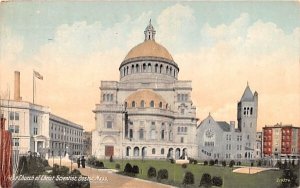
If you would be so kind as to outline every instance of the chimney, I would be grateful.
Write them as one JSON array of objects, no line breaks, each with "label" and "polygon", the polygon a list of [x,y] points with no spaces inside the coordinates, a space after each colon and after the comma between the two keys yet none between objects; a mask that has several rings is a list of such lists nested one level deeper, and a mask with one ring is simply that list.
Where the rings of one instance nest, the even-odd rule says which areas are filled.
[{"label": "chimney", "polygon": [[14,86],[14,100],[19,101],[23,100],[22,99],[20,96],[20,73],[19,71],[15,71],[14,74],[15,77],[13,78],[15,79]]}]

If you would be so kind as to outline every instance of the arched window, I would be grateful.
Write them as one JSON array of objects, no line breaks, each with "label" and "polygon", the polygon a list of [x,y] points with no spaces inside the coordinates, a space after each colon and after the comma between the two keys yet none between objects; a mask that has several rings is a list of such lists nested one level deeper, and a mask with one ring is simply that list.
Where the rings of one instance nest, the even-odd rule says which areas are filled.
[{"label": "arched window", "polygon": [[152,154],[155,154],[155,148],[152,149]]},{"label": "arched window", "polygon": [[131,74],[135,73],[134,72],[134,65],[132,65],[131,68]]},{"label": "arched window", "polygon": [[253,107],[251,107],[250,110],[250,115],[254,114],[253,113]]},{"label": "arched window", "polygon": [[162,73],[163,71],[163,65],[160,65],[160,72],[158,73]]},{"label": "arched window", "polygon": [[172,75],[172,67],[170,67],[170,75]]},{"label": "arched window", "polygon": [[167,65],[166,70],[166,74],[170,73],[169,72],[169,67]]},{"label": "arched window", "polygon": [[113,101],[113,94],[110,94],[110,101]]},{"label": "arched window", "polygon": [[106,97],[105,93],[104,95],[103,93],[103,99],[101,100],[105,101]]},{"label": "arched window", "polygon": [[152,67],[150,63],[148,65],[148,72],[152,72]]},{"label": "arched window", "polygon": [[166,109],[168,109],[168,102],[166,105]]},{"label": "arched window", "polygon": [[144,131],[145,130],[141,129],[139,131],[139,139],[142,140],[144,139]]},{"label": "arched window", "polygon": [[126,156],[129,156],[130,154],[131,147],[130,149],[129,145],[126,149]]},{"label": "arched window", "polygon": [[134,149],[134,156],[139,156],[139,149],[140,148],[136,147]]},{"label": "arched window", "polygon": [[161,132],[161,139],[164,140],[165,135],[165,131],[163,129]]},{"label": "arched window", "polygon": [[140,72],[139,71],[139,66],[140,65],[136,64],[136,73]]},{"label": "arched window", "polygon": [[164,148],[161,149],[161,153],[163,156],[164,152]]},{"label": "arched window", "polygon": [[143,67],[143,72],[146,72],[146,64],[144,62]]},{"label": "arched window", "polygon": [[162,108],[162,102],[159,103],[159,108]]},{"label": "arched window", "polygon": [[150,103],[150,107],[154,108],[154,102],[153,99]]},{"label": "arched window", "polygon": [[131,105],[134,109],[135,105],[135,101],[132,101],[132,105]]},{"label": "arched window", "polygon": [[140,105],[143,109],[145,107],[145,103],[143,99],[140,104]]},{"label": "arched window", "polygon": [[129,71],[129,67],[127,65],[126,71],[126,75],[128,75]]},{"label": "arched window", "polygon": [[158,64],[155,64],[155,73],[159,72],[158,71]]},{"label": "arched window", "polygon": [[123,76],[127,75],[126,74],[126,68],[124,66],[123,72]]}]

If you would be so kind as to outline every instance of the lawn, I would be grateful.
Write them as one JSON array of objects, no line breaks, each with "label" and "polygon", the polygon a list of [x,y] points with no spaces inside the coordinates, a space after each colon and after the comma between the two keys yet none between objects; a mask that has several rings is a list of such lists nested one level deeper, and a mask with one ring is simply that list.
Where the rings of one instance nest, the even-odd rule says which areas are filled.
[{"label": "lawn", "polygon": [[223,187],[227,188],[259,188],[261,187],[266,188],[270,187],[271,188],[278,187],[279,184],[275,181],[282,175],[282,171],[278,171],[274,170],[262,172],[255,174],[250,175],[246,174],[233,173],[231,168],[227,166],[226,167],[216,166],[206,166],[198,164],[188,164],[186,169],[182,168],[181,165],[176,164],[172,164],[164,160],[144,160],[146,161],[138,160],[120,160],[112,162],[109,162],[109,160],[103,160],[104,166],[107,168],[114,168],[117,163],[121,165],[121,170],[124,170],[126,163],[130,163],[132,165],[136,165],[140,168],[140,173],[136,177],[143,179],[148,179],[147,172],[150,166],[155,167],[157,171],[160,169],[167,169],[169,174],[169,181],[162,182],[179,187],[183,187],[182,182],[184,175],[185,171],[190,171],[194,174],[195,180],[194,187],[198,187],[203,173],[208,173],[212,176],[220,176],[223,180]]}]

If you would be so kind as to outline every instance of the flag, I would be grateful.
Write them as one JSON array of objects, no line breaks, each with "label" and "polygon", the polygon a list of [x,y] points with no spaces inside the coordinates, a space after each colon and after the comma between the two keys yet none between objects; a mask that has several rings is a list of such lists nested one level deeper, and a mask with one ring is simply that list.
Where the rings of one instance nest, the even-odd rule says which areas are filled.
[{"label": "flag", "polygon": [[43,76],[39,73],[40,72],[34,71],[34,76],[38,78],[39,79],[43,80]]}]

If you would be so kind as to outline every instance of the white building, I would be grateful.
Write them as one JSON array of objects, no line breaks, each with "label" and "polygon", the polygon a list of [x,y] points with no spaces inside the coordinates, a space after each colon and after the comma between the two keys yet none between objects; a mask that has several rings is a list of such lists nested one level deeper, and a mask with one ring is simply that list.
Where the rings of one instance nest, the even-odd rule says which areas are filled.
[{"label": "white building", "polygon": [[120,77],[120,81],[102,81],[100,88],[100,104],[96,104],[96,109],[94,110],[96,122],[96,130],[93,131],[92,154],[98,157],[103,158],[112,156],[118,158],[178,158],[187,156],[192,157],[197,157],[196,129],[197,123],[196,112],[196,108],[193,104],[191,97],[191,81],[178,80],[179,67],[165,47],[155,42],[155,36],[156,32],[150,22],[144,31],[145,41],[131,49],[119,67]]},{"label": "white building", "polygon": [[3,114],[6,120],[5,125],[5,129],[12,132],[13,144],[13,149],[15,154],[24,155],[30,152],[36,153],[45,157],[54,156],[63,156],[67,154],[72,155],[77,155],[82,154],[82,146],[83,128],[79,125],[55,115],[51,114],[49,107],[39,105],[24,101],[23,102],[20,96],[20,72],[15,71],[15,87],[14,100],[0,99],[0,115]]},{"label": "white building", "polygon": [[238,128],[235,127],[235,123],[233,120],[229,123],[222,121],[215,121],[210,114],[207,118],[203,120],[197,128],[198,158],[208,160],[210,159],[229,160],[233,159],[236,160],[251,160],[257,158],[257,148],[256,135],[257,119],[258,95],[255,91],[254,95],[247,84],[247,86],[243,95],[237,107],[237,112]]}]

